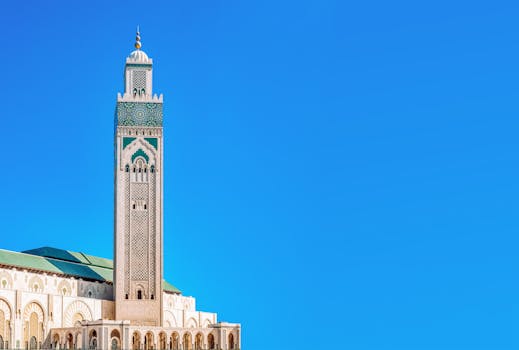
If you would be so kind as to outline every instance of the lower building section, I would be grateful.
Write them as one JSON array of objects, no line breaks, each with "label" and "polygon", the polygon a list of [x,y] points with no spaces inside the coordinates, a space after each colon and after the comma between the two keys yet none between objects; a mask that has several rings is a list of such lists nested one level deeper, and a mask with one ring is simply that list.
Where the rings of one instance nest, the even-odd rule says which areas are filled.
[{"label": "lower building section", "polygon": [[[162,298],[163,302],[162,311],[163,327],[139,324],[130,320],[115,321],[115,302],[109,298],[112,294],[112,284],[107,282],[89,281],[66,276],[26,270],[2,265],[2,252],[0,249],[0,349],[103,349],[140,350],[173,349],[177,350],[212,349],[238,349],[240,345],[240,326],[236,324],[219,323],[216,313],[197,311],[195,298],[181,295],[177,292],[163,292]],[[146,312],[142,309],[134,309],[135,312]]]},{"label": "lower building section", "polygon": [[165,349],[178,350],[204,350],[209,349],[236,350],[240,349],[240,324],[223,323],[213,324],[203,328],[175,328],[132,326],[129,321],[120,321],[100,320],[91,322],[83,321],[75,327],[51,329],[49,340],[42,346],[53,349],[75,349],[146,350]]}]

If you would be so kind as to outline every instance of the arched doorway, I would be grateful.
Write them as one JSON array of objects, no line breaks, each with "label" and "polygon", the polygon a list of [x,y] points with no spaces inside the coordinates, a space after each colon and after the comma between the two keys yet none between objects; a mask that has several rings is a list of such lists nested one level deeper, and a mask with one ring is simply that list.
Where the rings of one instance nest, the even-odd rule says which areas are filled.
[{"label": "arched doorway", "polygon": [[52,348],[54,349],[58,349],[59,347],[60,338],[58,334],[54,334],[53,338],[52,339]]},{"label": "arched doorway", "polygon": [[228,349],[234,349],[235,347],[234,335],[231,333],[230,335],[229,333],[228,340]]},{"label": "arched doorway", "polygon": [[[0,299],[0,349],[9,349],[9,342],[11,335],[10,329],[11,313],[11,309],[10,305],[6,300]],[[5,278],[3,281],[6,282]]]},{"label": "arched doorway", "polygon": [[144,341],[144,350],[153,350],[154,348],[154,338],[153,333],[149,332],[147,333],[146,333]]},{"label": "arched doorway", "polygon": [[39,304],[35,302],[30,302],[25,308],[23,314],[24,335],[24,339],[27,349],[40,349],[43,339],[43,331],[44,315],[43,308]]},{"label": "arched doorway", "polygon": [[92,330],[89,334],[89,349],[92,350],[96,350],[97,348],[97,334],[96,330]]},{"label": "arched doorway", "polygon": [[119,350],[120,348],[120,334],[118,330],[117,329],[113,329],[110,334],[111,341],[110,344],[110,349],[113,350]]},{"label": "arched doorway", "polygon": [[159,349],[162,350],[167,350],[167,337],[166,333],[162,332],[159,335]]},{"label": "arched doorway", "polygon": [[133,334],[132,339],[132,350],[140,350],[141,337],[139,332],[135,331]]},{"label": "arched doorway", "polygon": [[192,337],[190,333],[188,332],[186,332],[183,337],[183,350],[192,350]]},{"label": "arched doorway", "polygon": [[177,332],[173,332],[170,339],[170,349],[173,350],[179,350],[179,335]]},{"label": "arched doorway", "polygon": [[66,341],[66,349],[74,349],[74,341],[73,336],[70,332],[67,336]]},{"label": "arched doorway", "polygon": [[215,349],[215,342],[213,334],[209,334],[207,338],[208,348],[209,349]]},{"label": "arched doorway", "polygon": [[203,342],[203,335],[200,333],[198,333],[195,337],[195,350],[202,350]]}]

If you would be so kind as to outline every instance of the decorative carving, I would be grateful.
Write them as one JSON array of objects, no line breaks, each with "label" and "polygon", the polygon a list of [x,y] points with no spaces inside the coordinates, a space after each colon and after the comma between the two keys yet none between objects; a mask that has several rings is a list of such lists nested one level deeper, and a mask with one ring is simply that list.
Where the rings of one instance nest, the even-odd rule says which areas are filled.
[{"label": "decorative carving", "polygon": [[8,321],[11,320],[11,307],[8,302],[2,299],[0,299],[0,312],[1,310],[4,314],[4,318]]},{"label": "decorative carving", "polygon": [[89,307],[83,302],[79,300],[76,300],[69,305],[66,310],[64,316],[64,327],[73,327],[77,321],[85,320],[92,321],[92,314]]},{"label": "decorative carving", "polygon": [[70,296],[71,294],[72,288],[69,282],[65,280],[63,280],[59,283],[58,288],[58,293],[65,296]]},{"label": "decorative carving", "polygon": [[166,310],[165,312],[164,310],[164,323],[169,324],[169,327],[178,327],[176,319],[172,312]]},{"label": "decorative carving", "polygon": [[23,319],[24,321],[28,321],[30,316],[32,313],[36,313],[38,320],[38,322],[43,322],[44,320],[44,314],[43,309],[39,304],[35,302],[30,302],[25,308],[23,314]]},{"label": "decorative carving", "polygon": [[13,285],[13,280],[10,273],[4,270],[0,272],[0,288],[7,289],[11,289]]},{"label": "decorative carving", "polygon": [[42,279],[38,276],[34,276],[29,280],[28,285],[28,289],[33,292],[43,293],[43,283]]},{"label": "decorative carving", "polygon": [[152,127],[157,126],[162,126],[163,114],[163,107],[162,103],[127,102],[118,102],[116,111],[117,117],[117,124],[120,126],[148,126]]}]

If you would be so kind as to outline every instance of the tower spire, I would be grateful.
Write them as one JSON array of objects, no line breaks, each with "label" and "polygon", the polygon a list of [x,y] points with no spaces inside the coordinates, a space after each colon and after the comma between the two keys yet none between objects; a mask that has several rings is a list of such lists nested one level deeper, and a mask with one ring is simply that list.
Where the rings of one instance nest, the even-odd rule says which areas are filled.
[{"label": "tower spire", "polygon": [[135,47],[138,51],[142,46],[142,45],[140,41],[140,35],[139,26],[137,26],[136,37]]}]

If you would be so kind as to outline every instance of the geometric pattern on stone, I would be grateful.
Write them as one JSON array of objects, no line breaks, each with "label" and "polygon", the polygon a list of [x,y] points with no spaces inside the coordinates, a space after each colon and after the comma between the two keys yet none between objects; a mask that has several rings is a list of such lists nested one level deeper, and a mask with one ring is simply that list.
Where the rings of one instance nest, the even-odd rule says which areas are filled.
[{"label": "geometric pattern on stone", "polygon": [[148,126],[153,127],[162,126],[163,114],[163,107],[162,103],[144,102],[117,102],[117,125],[122,126]]}]

